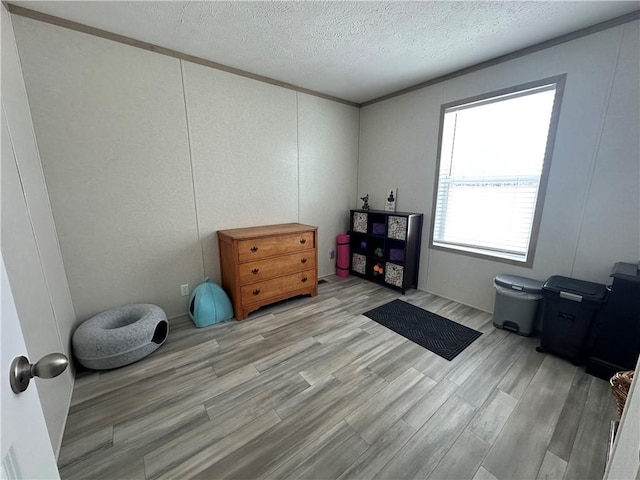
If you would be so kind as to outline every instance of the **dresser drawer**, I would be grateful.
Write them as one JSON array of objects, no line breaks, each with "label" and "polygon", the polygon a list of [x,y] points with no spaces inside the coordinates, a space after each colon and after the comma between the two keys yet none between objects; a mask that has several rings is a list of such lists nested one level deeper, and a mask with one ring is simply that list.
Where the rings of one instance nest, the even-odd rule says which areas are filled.
[{"label": "dresser drawer", "polygon": [[243,262],[250,261],[278,255],[314,249],[314,232],[310,231],[304,232],[238,241],[238,261]]},{"label": "dresser drawer", "polygon": [[304,251],[296,253],[262,260],[251,261],[239,265],[239,280],[241,285],[249,284],[279,276],[285,275],[299,271],[311,269],[316,267],[316,256],[314,251]]},{"label": "dresser drawer", "polygon": [[297,289],[301,289],[309,287],[317,282],[317,274],[315,269],[311,269],[296,273],[248,285],[241,287],[241,293],[242,305],[248,305],[254,303],[280,295],[285,291],[293,292]]}]

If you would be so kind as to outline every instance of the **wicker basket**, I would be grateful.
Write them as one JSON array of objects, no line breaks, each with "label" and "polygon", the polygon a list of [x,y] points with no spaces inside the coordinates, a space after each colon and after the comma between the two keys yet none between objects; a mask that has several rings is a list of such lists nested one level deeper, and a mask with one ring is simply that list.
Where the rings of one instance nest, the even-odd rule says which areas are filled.
[{"label": "wicker basket", "polygon": [[610,378],[611,389],[613,394],[617,401],[618,419],[621,418],[632,380],[634,375],[634,371],[622,371],[624,372],[619,372]]}]

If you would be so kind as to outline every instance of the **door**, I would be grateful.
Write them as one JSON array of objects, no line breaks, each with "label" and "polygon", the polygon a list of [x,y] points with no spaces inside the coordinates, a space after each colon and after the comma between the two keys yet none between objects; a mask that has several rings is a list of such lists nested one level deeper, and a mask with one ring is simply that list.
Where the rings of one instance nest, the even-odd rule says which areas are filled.
[{"label": "door", "polygon": [[[9,383],[10,364],[16,356],[27,356],[26,348],[4,264],[2,259],[0,302],[1,322],[1,337],[0,362],[1,374],[0,383],[2,407],[1,412],[1,479],[60,479],[50,441],[35,382],[31,381],[27,390],[19,394],[14,394]],[[38,360],[29,358],[32,363]]]}]

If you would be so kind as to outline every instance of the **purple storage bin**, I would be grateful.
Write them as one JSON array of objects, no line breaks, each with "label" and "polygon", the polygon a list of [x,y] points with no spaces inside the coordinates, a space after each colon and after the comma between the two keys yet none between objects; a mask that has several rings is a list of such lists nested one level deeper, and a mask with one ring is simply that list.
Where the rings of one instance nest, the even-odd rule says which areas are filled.
[{"label": "purple storage bin", "polygon": [[405,253],[404,249],[396,248],[391,248],[389,254],[389,260],[394,261],[398,261],[402,262],[404,261]]},{"label": "purple storage bin", "polygon": [[385,235],[386,233],[386,225],[383,223],[373,223],[372,228],[372,233],[375,235]]}]

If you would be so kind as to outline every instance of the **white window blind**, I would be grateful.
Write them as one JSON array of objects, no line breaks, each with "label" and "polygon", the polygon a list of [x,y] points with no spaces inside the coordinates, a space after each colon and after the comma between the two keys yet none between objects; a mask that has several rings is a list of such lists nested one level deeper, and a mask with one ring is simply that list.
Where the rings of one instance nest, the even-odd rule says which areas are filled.
[{"label": "white window blind", "polygon": [[556,90],[555,83],[444,109],[433,235],[433,245],[525,262],[528,254],[545,155]]}]

